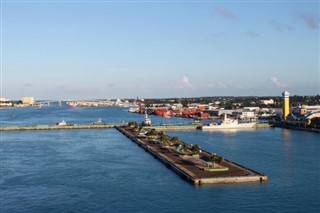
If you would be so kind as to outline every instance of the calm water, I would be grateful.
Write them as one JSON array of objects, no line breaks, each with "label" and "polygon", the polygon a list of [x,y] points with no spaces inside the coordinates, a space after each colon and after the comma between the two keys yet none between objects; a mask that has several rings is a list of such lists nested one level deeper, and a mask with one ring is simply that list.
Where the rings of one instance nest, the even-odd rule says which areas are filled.
[{"label": "calm water", "polygon": [[[184,181],[177,175],[114,129],[88,130],[29,131],[13,132],[0,132],[1,136],[0,156],[1,160],[0,192],[1,212],[156,212],[291,212],[319,212],[320,206],[320,134],[271,128],[246,131],[220,131],[216,132],[186,131],[168,132],[168,134],[176,136],[188,143],[199,144],[202,148],[223,156],[228,159],[267,174],[269,178],[268,183],[224,184],[216,185],[194,186]],[[130,120],[142,121],[143,115],[128,113],[126,108],[111,107],[70,109],[62,107],[45,107],[39,108],[1,109],[1,125],[47,124],[59,122],[63,119],[69,122],[90,123],[100,118],[110,123],[117,123]],[[153,123],[188,123],[192,120],[172,118],[168,119],[151,116]]]}]

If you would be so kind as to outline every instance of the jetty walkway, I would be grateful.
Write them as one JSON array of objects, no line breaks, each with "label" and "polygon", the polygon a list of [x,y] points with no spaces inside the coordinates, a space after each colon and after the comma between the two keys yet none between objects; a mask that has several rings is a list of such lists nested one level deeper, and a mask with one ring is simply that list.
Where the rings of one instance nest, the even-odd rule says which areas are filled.
[{"label": "jetty walkway", "polygon": [[189,154],[182,154],[177,151],[177,147],[189,145],[181,141],[176,142],[170,145],[163,145],[158,141],[154,139],[151,139],[144,135],[142,135],[128,126],[118,126],[115,128],[126,136],[132,141],[141,147],[174,171],[184,179],[196,185],[203,184],[230,183],[255,182],[260,182],[267,181],[268,177],[262,173],[260,173],[223,158],[216,169],[209,166],[212,163],[210,161],[212,154],[204,150],[195,155]]},{"label": "jetty walkway", "polygon": [[[72,129],[89,129],[108,128],[112,128],[123,125],[121,124],[78,124],[54,125],[50,125],[45,124],[41,125],[29,125],[19,126],[15,125],[7,126],[0,126],[0,131],[13,131],[34,130],[58,130],[67,129],[65,130]],[[184,125],[169,125],[149,126],[144,126],[143,129],[154,129],[158,131],[163,131],[190,130],[196,130],[198,126],[196,125],[186,125],[182,124]]]},{"label": "jetty walkway", "polygon": [[[20,131],[27,130],[52,130],[73,129],[89,129],[108,128],[112,128],[123,125],[124,124],[116,124],[96,123],[93,123],[89,124],[69,124],[59,125],[55,124],[51,125],[46,124],[34,125],[25,125],[21,126],[15,125],[4,126],[0,126],[0,131],[17,131],[22,130]],[[149,129],[154,129],[158,131],[168,131],[189,130],[197,130],[203,124],[163,124],[161,125],[145,126],[141,127],[146,130]],[[257,123],[255,127],[256,128],[265,128],[270,127],[270,125],[265,123]]]},{"label": "jetty walkway", "polygon": [[0,126],[0,131],[14,131],[33,130],[53,130],[72,129],[90,129],[113,128],[118,125],[116,124],[69,124],[65,125],[38,125],[18,126]]}]

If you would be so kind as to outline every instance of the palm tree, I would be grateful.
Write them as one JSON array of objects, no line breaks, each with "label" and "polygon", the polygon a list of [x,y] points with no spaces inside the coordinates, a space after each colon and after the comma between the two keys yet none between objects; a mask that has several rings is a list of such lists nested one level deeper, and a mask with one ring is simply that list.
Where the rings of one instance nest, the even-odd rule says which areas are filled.
[{"label": "palm tree", "polygon": [[194,155],[199,154],[200,150],[200,148],[198,144],[196,144],[192,146],[191,150]]},{"label": "palm tree", "polygon": [[156,136],[157,135],[157,131],[155,129],[151,129],[147,134],[149,135]]},{"label": "palm tree", "polygon": [[128,122],[128,126],[134,129],[138,127],[138,124],[134,121],[130,121],[132,122]]},{"label": "palm tree", "polygon": [[211,162],[213,165],[214,168],[215,166],[216,161],[218,163],[220,163],[224,160],[223,157],[215,155],[216,154],[212,154],[210,158]]},{"label": "palm tree", "polygon": [[182,143],[182,150],[181,151],[185,153],[188,151],[188,145],[186,143]]},{"label": "palm tree", "polygon": [[171,140],[174,144],[175,143],[179,142],[180,140],[178,137],[174,136],[171,138]]},{"label": "palm tree", "polygon": [[149,138],[156,138],[158,134],[156,130],[154,129],[152,129],[146,133],[146,136]]},{"label": "palm tree", "polygon": [[215,163],[217,159],[217,156],[214,154],[212,154],[210,158],[211,164],[212,162],[212,167],[214,168],[215,167]]},{"label": "palm tree", "polygon": [[167,144],[169,140],[168,136],[166,135],[162,132],[159,133],[160,138],[159,138],[163,145],[167,145]]}]

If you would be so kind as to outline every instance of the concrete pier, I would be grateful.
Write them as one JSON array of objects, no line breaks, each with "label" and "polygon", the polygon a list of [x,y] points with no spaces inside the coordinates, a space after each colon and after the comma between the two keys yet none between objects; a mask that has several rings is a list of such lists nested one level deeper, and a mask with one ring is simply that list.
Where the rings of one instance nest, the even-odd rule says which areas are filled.
[{"label": "concrete pier", "polygon": [[[209,160],[212,154],[204,150],[199,154],[194,156],[190,155],[186,155],[182,156],[178,152],[174,150],[174,147],[169,145],[165,146],[161,145],[157,140],[150,140],[146,137],[141,136],[138,132],[136,132],[127,126],[119,126],[115,128],[125,135],[132,141],[137,144],[152,155],[174,171],[184,179],[196,185],[203,184],[232,183],[255,182],[260,182],[267,181],[268,177],[263,174],[235,163],[231,161],[226,159],[222,160],[223,161],[218,164],[222,167],[228,169],[225,171],[210,171],[206,170],[204,164],[209,163],[205,159]],[[177,144],[186,144],[181,141]]]},{"label": "concrete pier", "polygon": [[186,130],[195,130],[201,125],[186,125],[184,124],[178,125],[177,124],[173,125],[167,124],[165,125],[148,126],[144,126],[143,129],[154,129],[158,131],[169,131]]},{"label": "concrete pier", "polygon": [[113,128],[117,125],[113,124],[69,124],[65,125],[39,125],[21,126],[0,126],[0,131],[14,131],[33,130],[53,130],[72,129],[89,129],[108,128]]},{"label": "concrete pier", "polygon": [[[63,129],[82,129],[103,128],[110,128],[121,125],[119,124],[78,124],[58,125],[54,125],[41,124],[37,125],[32,125],[18,126],[14,125],[8,126],[0,126],[0,131],[11,131],[16,130],[14,131],[23,130],[42,130]],[[169,131],[190,130],[197,130],[202,125],[182,124],[179,125],[175,124],[162,124],[164,125],[148,126],[144,126],[143,129],[147,130],[154,129],[158,131]],[[258,125],[254,128],[263,128],[270,127],[270,125],[268,124],[260,124],[262,125]]]}]

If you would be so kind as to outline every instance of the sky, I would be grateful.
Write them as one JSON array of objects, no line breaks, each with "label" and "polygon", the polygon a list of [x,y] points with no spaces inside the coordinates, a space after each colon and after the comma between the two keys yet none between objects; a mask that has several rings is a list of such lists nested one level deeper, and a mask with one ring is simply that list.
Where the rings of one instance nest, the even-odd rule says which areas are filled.
[{"label": "sky", "polygon": [[203,1],[127,0],[109,1],[95,0],[91,1],[57,0],[1,0],[1,96],[8,99],[18,100],[26,96],[33,97],[37,100],[48,100],[132,98],[155,98],[221,96],[280,96],[285,89],[292,95],[320,95],[320,40],[319,36],[320,18],[320,5],[319,1]]}]

